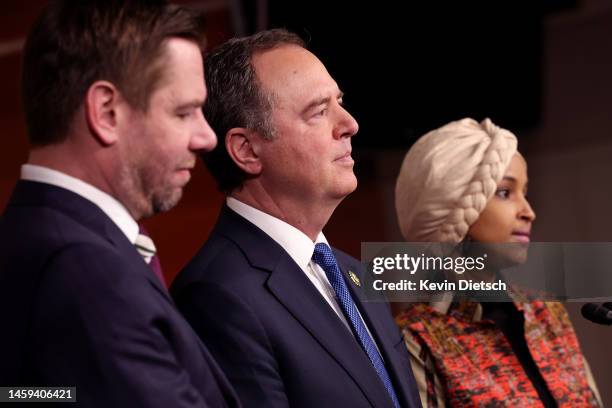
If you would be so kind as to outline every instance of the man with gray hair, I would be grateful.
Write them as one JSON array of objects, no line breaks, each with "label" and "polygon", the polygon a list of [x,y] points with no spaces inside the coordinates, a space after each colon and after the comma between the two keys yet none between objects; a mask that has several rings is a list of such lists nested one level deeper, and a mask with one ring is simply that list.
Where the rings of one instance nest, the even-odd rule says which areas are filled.
[{"label": "man with gray hair", "polygon": [[317,57],[307,50],[299,37],[284,30],[269,30],[244,38],[230,40],[207,56],[206,76],[209,84],[209,97],[204,111],[222,142],[219,149],[205,156],[205,163],[228,198],[209,240],[175,281],[172,291],[178,306],[207,345],[232,382],[244,405],[255,407],[419,407],[420,403],[406,351],[386,304],[363,302],[360,261],[330,247],[322,231],[337,206],[357,185],[351,154],[351,139],[358,131],[357,121],[343,108],[343,93]]}]

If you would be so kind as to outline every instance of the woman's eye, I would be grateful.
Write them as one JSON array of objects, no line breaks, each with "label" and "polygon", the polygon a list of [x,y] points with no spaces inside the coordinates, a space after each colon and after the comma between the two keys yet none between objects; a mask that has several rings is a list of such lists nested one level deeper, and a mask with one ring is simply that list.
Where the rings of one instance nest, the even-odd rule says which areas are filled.
[{"label": "woman's eye", "polygon": [[498,189],[495,194],[498,197],[504,199],[508,198],[510,194],[510,190],[508,189]]}]

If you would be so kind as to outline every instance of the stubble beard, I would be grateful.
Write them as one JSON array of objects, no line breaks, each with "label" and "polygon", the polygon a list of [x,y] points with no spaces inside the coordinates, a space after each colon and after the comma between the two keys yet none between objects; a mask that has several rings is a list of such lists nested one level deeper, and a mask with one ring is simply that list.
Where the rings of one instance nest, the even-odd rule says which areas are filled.
[{"label": "stubble beard", "polygon": [[119,188],[124,197],[122,203],[126,206],[128,210],[137,221],[142,218],[146,218],[153,215],[153,208],[152,206],[143,193],[143,185],[134,166],[130,165],[123,165],[119,172]]},{"label": "stubble beard", "polygon": [[151,162],[151,158],[145,158],[145,164],[135,163],[131,163],[123,167],[120,172],[120,180],[122,191],[125,192],[128,207],[136,219],[146,218],[158,213],[165,212],[176,206],[181,199],[183,187],[172,185],[169,179],[162,178],[170,170],[161,168],[148,166],[146,164]]}]

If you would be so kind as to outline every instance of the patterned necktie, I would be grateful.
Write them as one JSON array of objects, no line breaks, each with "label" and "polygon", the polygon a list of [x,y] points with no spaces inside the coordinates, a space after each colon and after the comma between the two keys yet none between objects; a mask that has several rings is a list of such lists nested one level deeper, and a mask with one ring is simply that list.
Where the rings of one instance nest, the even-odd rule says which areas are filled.
[{"label": "patterned necktie", "polygon": [[139,225],[140,228],[139,233],[134,244],[137,250],[163,285],[165,288],[166,285],[159,258],[156,254],[156,248],[152,240],[148,235],[144,225]]},{"label": "patterned necktie", "polygon": [[371,362],[394,404],[396,408],[400,407],[393,385],[380,354],[368,332],[359,314],[350,294],[349,290],[336,262],[336,260],[329,246],[324,243],[316,243],[314,253],[312,259],[316,263],[324,270],[329,281],[335,292],[344,314],[349,321],[355,335]]}]

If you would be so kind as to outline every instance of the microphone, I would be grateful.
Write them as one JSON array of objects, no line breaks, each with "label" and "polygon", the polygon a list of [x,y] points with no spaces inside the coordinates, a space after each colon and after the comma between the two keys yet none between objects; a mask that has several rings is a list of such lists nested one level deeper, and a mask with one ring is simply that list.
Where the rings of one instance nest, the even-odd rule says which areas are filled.
[{"label": "microphone", "polygon": [[582,307],[581,312],[583,317],[595,323],[605,325],[612,325],[612,310],[605,306],[612,306],[609,302],[603,305],[599,305],[594,303],[587,303]]}]

